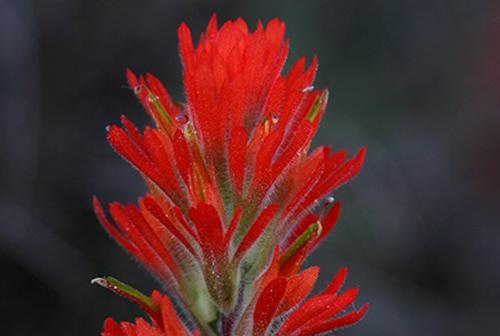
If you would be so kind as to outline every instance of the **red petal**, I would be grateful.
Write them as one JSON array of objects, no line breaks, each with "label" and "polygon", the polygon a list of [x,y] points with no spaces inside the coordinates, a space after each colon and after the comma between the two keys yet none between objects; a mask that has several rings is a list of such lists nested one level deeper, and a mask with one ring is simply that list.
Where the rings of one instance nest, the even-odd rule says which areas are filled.
[{"label": "red petal", "polygon": [[348,270],[346,267],[342,267],[337,273],[331,281],[327,288],[321,293],[323,294],[336,295],[344,283],[347,275]]},{"label": "red petal", "polygon": [[131,254],[141,259],[140,257],[141,253],[136,246],[127,240],[122,234],[122,233],[117,230],[114,225],[112,225],[106,217],[102,208],[101,204],[98,199],[94,195],[93,200],[94,211],[97,217],[101,224],[112,238],[113,238],[126,250]]},{"label": "red petal", "polygon": [[280,117],[280,113],[283,107],[285,96],[285,80],[280,76],[273,84],[273,85],[270,89],[267,100],[265,109],[266,113],[266,117],[272,120],[273,117],[278,118]]},{"label": "red petal", "polygon": [[297,274],[297,273],[300,269],[305,258],[307,253],[307,250],[303,247],[297,252],[284,264],[280,265],[280,269],[279,274],[283,276],[291,276]]},{"label": "red petal", "polygon": [[217,17],[215,13],[214,13],[211,17],[207,26],[206,32],[206,36],[209,38],[213,35],[217,33]]},{"label": "red petal", "polygon": [[332,320],[330,320],[302,329],[299,335],[302,336],[311,336],[325,333],[326,332],[332,331],[352,325],[360,321],[363,317],[368,309],[369,305],[365,304],[363,307],[356,311],[351,312],[339,318]]},{"label": "red petal", "polygon": [[238,225],[240,219],[241,213],[241,208],[237,208],[234,213],[233,218],[225,234],[224,239],[224,249],[227,250],[229,249],[229,245],[233,235]]},{"label": "red petal", "polygon": [[124,332],[122,330],[119,324],[116,322],[111,318],[107,318],[104,323],[103,329],[101,333],[101,336],[126,336]]},{"label": "red petal", "polygon": [[190,152],[184,134],[181,130],[177,130],[174,135],[173,146],[177,168],[185,183],[188,184],[188,177],[189,173],[192,163]]},{"label": "red petal", "polygon": [[185,335],[189,335],[184,325],[178,316],[170,299],[166,296],[162,296],[160,303],[160,307],[162,315],[163,326],[165,335],[178,335],[180,336]]},{"label": "red petal", "polygon": [[197,240],[198,240],[198,237],[192,226],[187,222],[182,212],[179,208],[176,207],[172,209],[172,210],[175,216],[179,222],[187,232],[189,232],[190,235]]},{"label": "red petal", "polygon": [[247,145],[248,137],[246,132],[244,128],[239,127],[233,129],[230,136],[229,143],[228,154],[229,168],[235,191],[240,195],[243,185],[244,176],[245,170],[245,162]]},{"label": "red petal", "polygon": [[169,271],[171,271],[175,277],[178,273],[177,264],[169,257],[163,259],[146,240],[142,233],[136,228],[137,223],[134,223],[127,215],[125,207],[116,203],[112,203],[109,207],[110,212],[113,219],[121,228],[122,232],[126,232],[127,236],[137,247],[141,254],[135,255],[153,272],[164,281],[172,280]]},{"label": "red petal", "polygon": [[166,248],[162,243],[156,234],[152,229],[150,225],[143,216],[137,208],[132,205],[128,205],[125,210],[130,222],[134,224],[139,230],[143,238],[163,260],[170,270],[176,271],[177,266],[175,261]]},{"label": "red petal", "polygon": [[[138,333],[138,331],[136,325],[133,324],[128,322],[121,322],[120,325],[126,336],[139,336]],[[146,336],[148,336],[147,334]]]},{"label": "red petal", "polygon": [[147,111],[147,103],[146,99],[148,94],[147,95],[147,90],[144,84],[144,79],[143,81],[142,77],[138,80],[134,73],[129,69],[127,69],[126,72],[127,81],[129,86],[137,97],[142,105]]},{"label": "red petal", "polygon": [[302,301],[310,293],[313,288],[318,276],[319,272],[319,267],[315,266],[307,269],[300,273],[289,278],[288,277],[288,281],[285,295],[284,295],[280,309],[280,314],[287,311]]},{"label": "red petal", "polygon": [[155,201],[152,197],[148,196],[148,197],[144,198],[144,204],[147,210],[165,226],[189,251],[193,256],[197,255],[189,241],[186,238],[173,224],[169,219],[167,215],[165,214],[161,208]]},{"label": "red petal", "polygon": [[304,200],[315,186],[320,181],[324,171],[325,171],[325,157],[327,157],[328,148],[319,148],[309,155],[303,165],[303,174],[297,177],[297,190],[294,195],[289,201],[286,208],[286,211],[283,212],[283,216],[287,215],[289,216],[293,214],[294,209],[300,206],[301,200]]},{"label": "red petal", "polygon": [[213,206],[201,202],[197,207],[194,207],[189,210],[189,217],[196,227],[201,247],[207,257],[213,260],[218,260],[224,251],[223,244],[223,231],[222,224],[216,210]]},{"label": "red petal", "polygon": [[310,298],[306,301],[300,306],[287,318],[285,322],[278,331],[277,335],[288,335],[292,331],[298,330],[300,327],[313,318],[330,307],[335,301],[337,297],[330,295],[321,295]]},{"label": "red petal", "polygon": [[276,160],[272,167],[273,173],[276,178],[290,163],[294,158],[300,155],[305,146],[310,143],[312,134],[312,125],[306,121],[299,127],[292,140],[290,144],[282,153]]},{"label": "red petal", "polygon": [[264,287],[273,279],[279,276],[279,245],[274,248],[273,254],[269,263],[266,270],[265,270],[256,282],[256,284],[257,282],[259,287]]},{"label": "red petal", "polygon": [[356,176],[361,168],[366,150],[363,147],[356,155],[354,158],[344,163],[337,169],[331,169],[334,167],[338,167],[339,164],[344,157],[345,153],[343,151],[335,154],[329,161],[325,169],[325,172],[332,172],[322,177],[321,182],[310,192],[308,196],[301,201],[300,205],[296,207],[294,214],[296,216],[304,209],[306,209],[317,200],[323,197],[328,193],[340,187],[340,186]]},{"label": "red petal", "polygon": [[143,137],[142,136],[133,124],[134,123],[130,122],[126,116],[123,115],[119,117],[123,125],[126,129],[128,134],[130,135],[133,140],[139,147],[143,147],[144,145]]},{"label": "red petal", "polygon": [[275,214],[278,209],[278,205],[271,205],[264,209],[259,216],[255,221],[243,238],[239,245],[237,250],[234,256],[234,259],[237,263],[255,242],[261,235],[272,220]]},{"label": "red petal", "polygon": [[274,18],[267,23],[265,30],[265,34],[267,39],[272,46],[274,46],[279,47],[281,44],[284,37],[285,29],[285,23],[276,18]]},{"label": "red petal", "polygon": [[346,182],[356,176],[359,172],[363,163],[366,151],[366,148],[361,148],[352,160],[349,161],[341,167],[339,169],[335,174],[328,179],[325,183],[326,188],[331,189],[329,190],[335,189],[339,187]]},{"label": "red petal", "polygon": [[265,171],[269,169],[271,165],[271,162],[281,141],[283,134],[283,130],[276,130],[278,131],[271,132],[264,140],[260,148],[256,158],[254,183],[263,177]]},{"label": "red petal", "polygon": [[347,290],[340,295],[335,297],[334,303],[328,306],[322,311],[317,314],[307,323],[312,325],[316,324],[334,317],[342,311],[347,307],[352,304],[358,295],[359,291],[355,287]]},{"label": "red petal", "polygon": [[113,148],[141,172],[149,177],[153,180],[159,180],[159,176],[154,167],[151,161],[137,145],[133,143],[125,132],[120,128],[113,124],[108,131],[108,140]]},{"label": "red petal", "polygon": [[193,67],[193,62],[194,50],[192,42],[191,32],[185,23],[181,23],[178,29],[179,51],[180,49],[181,60],[184,66],[185,71],[190,72]]},{"label": "red petal", "polygon": [[144,319],[140,318],[136,320],[136,328],[137,336],[162,336],[161,332],[160,332],[149,324]]},{"label": "red petal", "polygon": [[255,306],[253,321],[253,335],[258,336],[265,335],[267,328],[274,317],[278,307],[285,292],[287,284],[286,278],[282,277],[278,277],[271,281],[263,290],[260,294]]}]

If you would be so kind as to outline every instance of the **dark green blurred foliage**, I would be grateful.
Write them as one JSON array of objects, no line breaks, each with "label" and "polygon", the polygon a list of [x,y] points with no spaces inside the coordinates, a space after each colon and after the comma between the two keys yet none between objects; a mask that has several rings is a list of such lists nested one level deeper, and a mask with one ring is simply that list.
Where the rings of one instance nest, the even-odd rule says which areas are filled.
[{"label": "dark green blurred foliage", "polygon": [[498,323],[500,292],[500,218],[499,214],[500,164],[500,64],[500,6],[487,1],[182,1],[4,0],[0,2],[0,243],[1,281],[0,313],[3,335],[98,335],[105,316],[128,320],[140,313],[128,303],[88,284],[95,275],[112,274],[147,292],[158,285],[111,241],[97,223],[91,210],[91,194],[97,194],[104,200],[134,201],[145,189],[138,175],[106,145],[104,128],[124,113],[141,126],[149,122],[129,90],[125,88],[124,69],[128,66],[138,72],[151,71],[163,80],[176,99],[183,101],[180,64],[177,53],[176,30],[179,23],[186,20],[196,37],[215,11],[221,21],[243,16],[253,27],[257,19],[267,20],[276,16],[286,21],[292,45],[288,66],[301,55],[319,55],[320,63],[317,86],[330,88],[332,100],[315,143],[330,143],[334,149],[346,148],[353,152],[364,144],[369,151],[361,176],[334,196],[344,203],[342,218],[333,234],[307,263],[321,265],[320,287],[342,266],[350,267],[349,285],[361,288],[360,302],[372,303],[367,317],[357,326],[338,333],[342,335],[477,335],[500,335]]}]

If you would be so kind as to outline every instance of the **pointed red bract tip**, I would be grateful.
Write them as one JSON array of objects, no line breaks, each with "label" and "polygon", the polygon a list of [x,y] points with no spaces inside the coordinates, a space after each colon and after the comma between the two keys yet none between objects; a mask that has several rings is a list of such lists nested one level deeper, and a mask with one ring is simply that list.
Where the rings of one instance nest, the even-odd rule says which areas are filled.
[{"label": "pointed red bract tip", "polygon": [[337,294],[337,293],[343,285],[347,276],[348,270],[346,267],[342,267],[337,273],[331,281],[327,288],[324,290],[322,294],[328,294],[333,295]]},{"label": "pointed red bract tip", "polygon": [[179,50],[182,62],[185,70],[191,70],[193,65],[193,60],[192,60],[194,48],[192,43],[191,31],[183,21],[178,28]]},{"label": "pointed red bract tip", "polygon": [[211,17],[207,26],[206,32],[206,36],[209,37],[213,36],[212,35],[217,33],[217,16],[214,12]]},{"label": "pointed red bract tip", "polygon": [[138,84],[137,78],[131,69],[127,68],[126,71],[126,77],[129,85],[132,89],[136,87]]}]

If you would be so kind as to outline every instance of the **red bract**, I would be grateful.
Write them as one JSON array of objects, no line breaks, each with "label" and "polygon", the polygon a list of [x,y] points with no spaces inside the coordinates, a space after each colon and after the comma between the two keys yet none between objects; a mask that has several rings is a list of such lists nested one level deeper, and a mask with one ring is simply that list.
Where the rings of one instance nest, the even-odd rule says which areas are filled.
[{"label": "red bract", "polygon": [[188,27],[182,23],[179,29],[179,48],[184,70],[185,104],[175,104],[162,84],[153,75],[138,76],[127,70],[128,83],[155,124],[141,132],[123,115],[120,127],[115,125],[108,127],[108,139],[113,148],[140,172],[150,191],[135,205],[109,204],[109,212],[115,224],[108,220],[98,200],[94,198],[94,207],[98,218],[111,236],[159,279],[178,300],[204,334],[215,334],[222,329],[226,335],[267,334],[272,321],[283,314],[290,314],[281,328],[273,331],[281,335],[312,335],[354,323],[363,315],[365,308],[336,319],[337,315],[353,301],[358,292],[348,291],[343,296],[333,291],[298,304],[309,294],[318,272],[316,268],[299,273],[302,262],[333,227],[341,207],[329,200],[321,204],[322,199],[358,174],[365,154],[363,148],[349,160],[344,151],[333,152],[327,147],[321,147],[309,153],[310,145],[326,107],[328,92],[312,87],[317,67],[316,56],[307,68],[305,58],[299,59],[285,76],[281,73],[288,51],[288,41],[284,40],[285,24],[274,18],[265,27],[259,22],[255,31],[250,32],[242,19],[227,22],[219,29],[214,15],[195,48]]},{"label": "red bract", "polygon": [[124,322],[118,323],[109,317],[105,322],[101,336],[186,336],[198,336],[201,334],[197,331],[191,333],[188,329],[177,315],[172,303],[168,297],[163,295],[156,291],[152,292],[151,300],[156,311],[148,312],[152,321],[151,323],[147,322],[141,318],[137,318],[135,323]]}]

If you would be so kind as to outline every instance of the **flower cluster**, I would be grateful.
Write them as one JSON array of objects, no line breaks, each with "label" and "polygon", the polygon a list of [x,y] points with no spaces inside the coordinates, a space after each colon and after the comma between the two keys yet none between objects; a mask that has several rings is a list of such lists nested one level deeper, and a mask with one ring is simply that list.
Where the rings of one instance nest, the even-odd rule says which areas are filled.
[{"label": "flower cluster", "polygon": [[185,104],[175,104],[166,90],[154,75],[137,76],[128,69],[127,77],[129,85],[155,124],[141,132],[123,115],[120,126],[113,125],[108,128],[108,139],[112,147],[142,175],[149,189],[148,194],[138,200],[138,205],[111,203],[108,208],[112,222],[107,217],[99,201],[94,199],[95,212],[107,232],[159,280],[186,318],[180,320],[170,298],[155,291],[150,298],[113,278],[99,278],[94,281],[134,301],[150,316],[150,323],[140,318],[135,323],[106,321],[102,336],[227,335],[315,335],[345,327],[358,321],[365,313],[367,306],[347,312],[358,293],[355,288],[340,292],[347,270],[343,268],[322,293],[309,297],[319,272],[318,266],[300,270],[303,261],[334,227],[341,205],[328,195],[359,173],[364,156],[364,148],[349,159],[345,151],[332,152],[327,146],[310,151],[310,145],[326,107],[328,92],[312,87],[318,63],[315,57],[308,67],[304,58],[300,58],[284,76],[282,70],[288,51],[288,41],[284,39],[285,24],[277,19],[271,20],[265,27],[259,22],[255,31],[250,32],[242,19],[227,22],[219,28],[214,15],[195,47],[188,27],[184,23],[178,28],[179,48],[184,70]]}]

